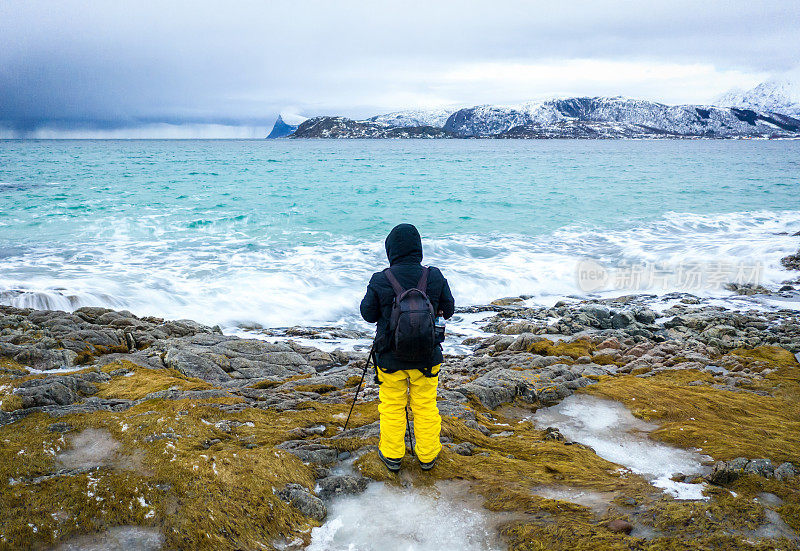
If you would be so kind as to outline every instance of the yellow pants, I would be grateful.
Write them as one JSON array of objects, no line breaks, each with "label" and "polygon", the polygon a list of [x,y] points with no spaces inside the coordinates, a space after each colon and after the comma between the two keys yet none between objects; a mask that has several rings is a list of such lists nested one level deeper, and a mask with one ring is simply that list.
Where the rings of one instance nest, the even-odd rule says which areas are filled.
[{"label": "yellow pants", "polygon": [[380,440],[379,449],[386,458],[399,459],[405,455],[406,407],[409,397],[414,420],[415,452],[421,462],[431,462],[439,453],[442,447],[440,442],[441,418],[436,404],[439,364],[431,370],[438,375],[426,378],[419,370],[403,370],[393,373],[386,373],[378,368],[379,388]]}]

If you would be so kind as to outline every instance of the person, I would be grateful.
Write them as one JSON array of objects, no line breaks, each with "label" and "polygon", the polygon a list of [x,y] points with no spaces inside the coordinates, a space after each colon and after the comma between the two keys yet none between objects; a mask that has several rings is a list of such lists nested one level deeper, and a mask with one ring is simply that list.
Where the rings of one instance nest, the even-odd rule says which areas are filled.
[{"label": "person", "polygon": [[360,305],[361,316],[369,323],[377,323],[375,342],[376,377],[379,385],[380,440],[378,455],[391,472],[400,471],[401,459],[405,456],[406,408],[409,397],[414,420],[415,452],[423,470],[428,470],[433,467],[442,447],[440,441],[441,419],[436,403],[439,370],[443,361],[442,346],[436,343],[430,356],[416,361],[403,360],[393,346],[393,338],[390,332],[390,321],[398,283],[402,289],[413,289],[422,283],[433,312],[447,320],[454,314],[455,303],[447,281],[438,268],[421,266],[423,255],[421,237],[416,227],[410,224],[400,224],[392,229],[385,241],[385,249],[390,265],[388,274],[384,271],[374,273],[369,282],[366,293]]}]

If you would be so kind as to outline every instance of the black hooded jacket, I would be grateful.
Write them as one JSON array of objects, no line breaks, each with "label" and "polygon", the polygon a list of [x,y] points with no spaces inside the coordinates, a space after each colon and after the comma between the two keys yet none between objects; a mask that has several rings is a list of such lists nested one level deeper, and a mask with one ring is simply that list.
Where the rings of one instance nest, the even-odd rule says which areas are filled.
[{"label": "black hooded jacket", "polygon": [[[360,307],[362,317],[368,322],[377,324],[375,347],[377,365],[387,373],[405,369],[415,369],[426,370],[443,362],[441,346],[436,347],[432,356],[427,362],[410,363],[396,360],[389,346],[388,325],[395,293],[391,285],[382,271],[372,275]],[[410,224],[401,224],[392,229],[385,242],[386,253],[393,273],[400,284],[406,289],[416,287],[422,273],[421,263],[423,256],[421,239],[417,228]],[[449,319],[454,313],[454,300],[447,281],[438,268],[429,267],[428,283],[426,292],[436,313],[441,311],[444,318]]]}]

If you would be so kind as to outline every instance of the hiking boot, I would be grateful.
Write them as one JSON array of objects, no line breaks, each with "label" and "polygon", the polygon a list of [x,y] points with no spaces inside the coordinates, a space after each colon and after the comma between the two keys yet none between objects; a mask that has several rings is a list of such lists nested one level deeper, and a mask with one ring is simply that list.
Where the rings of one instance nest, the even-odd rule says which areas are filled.
[{"label": "hiking boot", "polygon": [[424,462],[420,461],[420,465],[423,471],[427,471],[432,469],[435,465],[437,461],[438,457],[438,454],[434,459],[429,462]]},{"label": "hiking boot", "polygon": [[395,473],[399,472],[401,465],[401,459],[396,459],[386,458],[379,449],[378,452],[379,457],[385,465],[390,472]]}]

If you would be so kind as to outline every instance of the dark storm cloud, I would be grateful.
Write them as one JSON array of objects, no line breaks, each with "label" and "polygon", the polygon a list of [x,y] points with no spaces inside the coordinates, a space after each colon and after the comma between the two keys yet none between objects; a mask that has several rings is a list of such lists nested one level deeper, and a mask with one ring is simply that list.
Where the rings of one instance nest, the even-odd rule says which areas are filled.
[{"label": "dark storm cloud", "polygon": [[[555,67],[571,60],[592,60],[660,66],[702,65],[703,82],[709,90],[721,74],[727,80],[787,71],[798,64],[800,6],[799,2],[575,2],[288,2],[40,2],[5,0],[0,6],[0,123],[24,132],[44,126],[66,128],[116,128],[159,123],[269,124],[275,113],[288,107],[310,114],[332,112],[360,115],[416,104],[509,101],[566,90],[559,82],[501,80],[489,83],[480,78],[461,78],[471,68],[506,64]],[[649,89],[611,73],[603,83],[596,78],[586,88],[632,95],[652,93]],[[677,79],[663,97],[692,98],[686,82]],[[699,89],[694,92],[698,100],[707,100]]]}]

